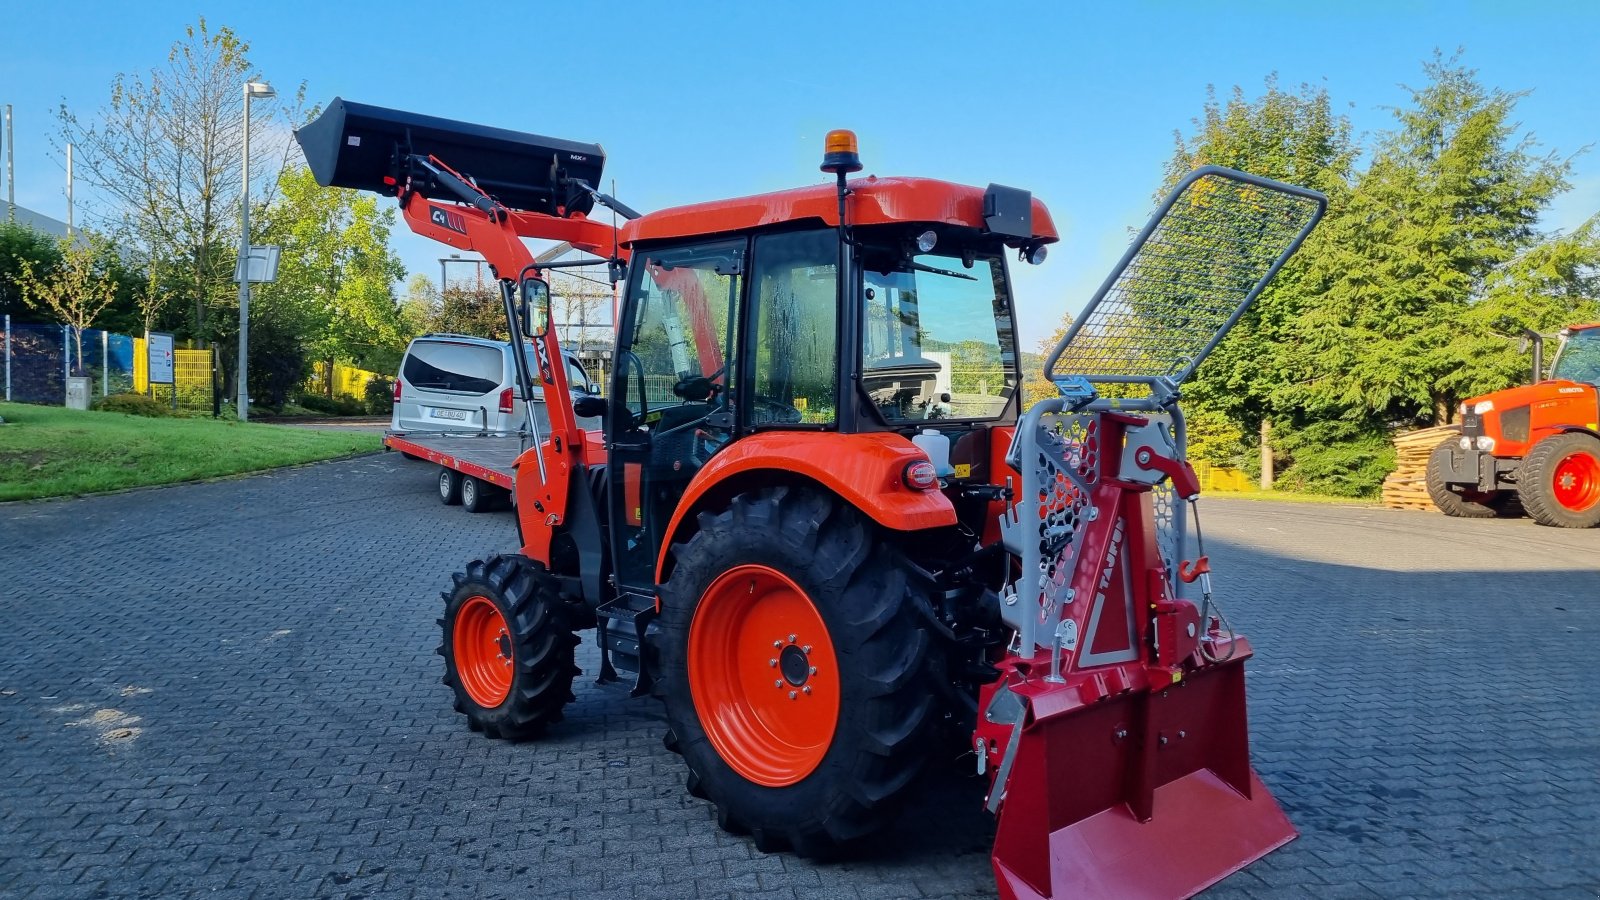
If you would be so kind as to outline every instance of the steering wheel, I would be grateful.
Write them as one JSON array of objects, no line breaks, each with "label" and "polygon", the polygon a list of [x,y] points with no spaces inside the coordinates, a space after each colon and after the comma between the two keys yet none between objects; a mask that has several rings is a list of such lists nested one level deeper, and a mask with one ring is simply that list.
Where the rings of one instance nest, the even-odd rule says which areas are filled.
[{"label": "steering wheel", "polygon": [[752,399],[752,417],[755,421],[751,424],[797,424],[803,420],[803,412],[792,405],[756,394]]}]

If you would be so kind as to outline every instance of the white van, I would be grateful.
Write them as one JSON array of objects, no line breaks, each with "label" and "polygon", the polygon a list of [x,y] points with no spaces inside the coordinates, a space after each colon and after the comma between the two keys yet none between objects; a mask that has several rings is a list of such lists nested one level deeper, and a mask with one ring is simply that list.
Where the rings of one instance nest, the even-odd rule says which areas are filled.
[{"label": "white van", "polygon": [[[443,432],[513,434],[527,430],[522,401],[516,397],[516,372],[510,343],[460,334],[427,334],[412,340],[405,353],[395,385],[391,429],[396,432]],[[565,354],[566,373],[573,399],[599,391],[573,354]],[[548,432],[549,418],[543,403],[543,390],[535,387],[535,415],[542,434]],[[530,372],[537,370],[533,346],[524,344]],[[579,419],[580,428],[598,429],[599,419]]]}]

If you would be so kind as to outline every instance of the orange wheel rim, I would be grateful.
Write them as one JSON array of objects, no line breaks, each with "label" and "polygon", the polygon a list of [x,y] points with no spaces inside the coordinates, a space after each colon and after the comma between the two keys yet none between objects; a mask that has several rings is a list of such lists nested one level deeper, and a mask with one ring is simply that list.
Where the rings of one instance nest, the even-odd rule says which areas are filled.
[{"label": "orange wheel rim", "polygon": [[1553,483],[1554,497],[1560,505],[1570,511],[1579,512],[1585,511],[1600,503],[1600,460],[1587,452],[1579,451],[1566,456],[1555,467]]},{"label": "orange wheel rim", "polygon": [[768,566],[740,565],[723,573],[705,590],[690,625],[688,646],[688,671],[691,694],[702,727],[722,759],[745,779],[767,787],[787,787],[805,778],[821,763],[831,744],[840,713],[840,676],[835,654],[825,622],[808,596],[792,579]]},{"label": "orange wheel rim", "polygon": [[453,634],[453,648],[457,671],[462,685],[471,699],[481,707],[492,708],[499,706],[509,694],[514,670],[514,656],[510,634],[504,617],[496,605],[486,596],[477,595],[468,598],[457,613]]}]

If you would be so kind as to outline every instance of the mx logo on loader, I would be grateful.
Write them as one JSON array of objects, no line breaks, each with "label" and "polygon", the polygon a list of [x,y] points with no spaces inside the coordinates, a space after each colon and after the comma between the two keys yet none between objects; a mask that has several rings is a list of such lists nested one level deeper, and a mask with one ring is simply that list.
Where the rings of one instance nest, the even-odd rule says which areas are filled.
[{"label": "mx logo on loader", "polygon": [[463,234],[467,234],[465,220],[462,216],[441,207],[429,205],[430,219],[435,225]]}]

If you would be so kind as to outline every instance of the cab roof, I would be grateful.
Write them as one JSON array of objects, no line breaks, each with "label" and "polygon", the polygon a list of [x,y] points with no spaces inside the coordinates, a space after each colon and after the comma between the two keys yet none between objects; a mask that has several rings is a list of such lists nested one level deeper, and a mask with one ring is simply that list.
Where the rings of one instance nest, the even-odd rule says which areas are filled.
[{"label": "cab roof", "polygon": [[[838,224],[836,185],[825,183],[801,188],[663,209],[630,221],[621,229],[620,242],[626,246],[645,241],[744,231],[784,223],[816,219],[832,227]],[[940,223],[983,229],[984,188],[925,178],[870,176],[850,181],[849,217],[851,225],[862,226],[908,222]],[[1052,218],[1042,201],[1032,198],[1032,241],[1047,244],[1059,240]]]}]

